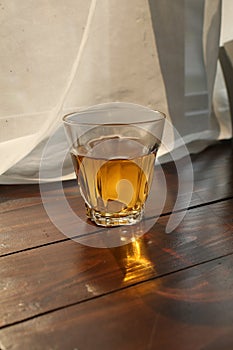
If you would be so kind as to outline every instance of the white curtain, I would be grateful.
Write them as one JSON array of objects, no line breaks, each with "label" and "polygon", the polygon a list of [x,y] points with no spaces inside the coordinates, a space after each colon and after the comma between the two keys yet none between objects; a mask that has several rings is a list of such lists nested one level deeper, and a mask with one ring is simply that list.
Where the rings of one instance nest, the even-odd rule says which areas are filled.
[{"label": "white curtain", "polygon": [[[221,11],[226,17],[226,21],[230,19],[228,8],[232,10],[232,0],[182,0],[70,0],[64,1],[6,0],[1,2],[1,29],[0,134],[0,183],[14,183],[37,182],[39,178],[39,166],[43,148],[56,129],[57,147],[51,149],[47,162],[48,171],[52,169],[62,149],[67,147],[61,120],[63,115],[68,112],[100,103],[112,101],[122,101],[133,102],[164,111],[186,142],[191,152],[197,152],[219,138],[231,138],[229,109],[225,87],[220,68],[217,68],[218,51],[221,25]],[[64,179],[75,177],[69,158],[64,165]],[[160,152],[161,162],[166,160],[165,149]],[[226,25],[224,29],[229,38],[232,34]]]}]

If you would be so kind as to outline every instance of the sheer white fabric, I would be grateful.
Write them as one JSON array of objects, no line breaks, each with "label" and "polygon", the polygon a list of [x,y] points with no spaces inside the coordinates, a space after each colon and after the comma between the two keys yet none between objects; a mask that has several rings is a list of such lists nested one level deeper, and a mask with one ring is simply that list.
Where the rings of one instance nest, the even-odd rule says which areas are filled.
[{"label": "sheer white fabric", "polygon": [[[189,146],[191,152],[196,152],[220,137],[227,138],[231,136],[229,110],[225,88],[220,69],[215,80],[216,75],[221,19],[221,0],[127,0],[71,0],[67,2],[49,1],[1,1],[1,32],[0,131],[0,183],[14,183],[37,182],[39,178],[39,165],[44,145],[58,127],[56,149],[52,149],[47,161],[48,171],[52,170],[60,151],[67,146],[61,120],[63,115],[68,112],[100,103],[112,101],[124,101],[136,103],[164,111]],[[75,177],[71,163],[68,159],[64,166],[64,179]],[[223,5],[223,12],[229,22],[228,6],[232,10],[232,0],[224,0]],[[225,25],[222,37],[233,36]],[[165,149],[160,150],[161,161],[165,160]]]}]

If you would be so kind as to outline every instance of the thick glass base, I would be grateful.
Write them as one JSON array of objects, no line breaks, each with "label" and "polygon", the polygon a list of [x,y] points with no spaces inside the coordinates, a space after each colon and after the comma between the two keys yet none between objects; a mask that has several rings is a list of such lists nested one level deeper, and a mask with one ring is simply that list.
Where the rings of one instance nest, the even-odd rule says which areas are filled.
[{"label": "thick glass base", "polygon": [[128,225],[132,225],[138,223],[142,220],[144,212],[144,208],[139,209],[141,210],[131,212],[127,214],[123,213],[112,213],[114,214],[106,213],[101,213],[93,209],[87,207],[87,217],[97,225],[99,226],[110,227]]}]

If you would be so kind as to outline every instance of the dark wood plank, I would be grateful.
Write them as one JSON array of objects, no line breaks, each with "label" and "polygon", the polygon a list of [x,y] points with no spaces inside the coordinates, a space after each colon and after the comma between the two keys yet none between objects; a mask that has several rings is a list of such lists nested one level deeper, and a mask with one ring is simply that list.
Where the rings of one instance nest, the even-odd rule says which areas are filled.
[{"label": "dark wood plank", "polygon": [[[6,201],[7,200],[11,200],[27,198],[36,198],[36,197],[40,198],[40,191],[39,184],[21,184],[17,185],[11,184],[9,185],[0,185],[1,201],[2,202]],[[68,181],[64,181],[63,186],[65,190],[65,191],[69,192],[71,188],[73,188],[76,184],[76,180],[72,180]],[[52,182],[48,188],[47,189],[51,194],[52,196],[54,189],[55,191],[56,186],[55,185],[54,187]]]},{"label": "dark wood plank", "polygon": [[[142,281],[169,273],[228,254],[233,253],[233,234],[232,219],[233,199],[204,207],[193,209],[188,211],[184,220],[172,234],[165,234],[165,227],[169,216],[161,217],[155,225],[142,238],[135,242],[121,247],[106,249],[91,248],[70,240],[0,258],[0,299],[2,305],[0,309],[0,326],[4,326],[48,311],[92,298]],[[101,239],[98,232],[95,239]]]},{"label": "dark wood plank", "polygon": [[[36,207],[42,203],[41,199],[41,195],[39,185],[35,184],[27,184],[25,185],[0,185],[0,194],[1,192],[0,201],[0,213],[8,212],[30,206],[34,206]],[[63,182],[63,187],[66,198],[74,198],[81,197],[77,187],[77,180],[71,180]],[[46,192],[47,197],[46,200],[52,200],[61,198],[61,193],[57,189],[57,183],[47,183],[44,192]]]},{"label": "dark wood plank", "polygon": [[[0,234],[1,241],[0,250],[0,255],[3,255],[38,246],[67,239],[50,221],[44,209],[40,198],[39,187],[36,185],[10,185],[6,186],[0,186],[1,194],[1,200],[0,211],[1,215]],[[193,162],[195,183],[194,184],[194,191],[190,205],[194,206],[233,196],[233,175],[232,171],[233,157],[232,149],[228,141],[209,147],[204,151],[197,155],[192,156]],[[155,175],[155,180],[153,190],[156,194],[155,204],[152,211],[147,214],[150,216],[156,216],[164,195],[164,191],[159,191],[161,178],[165,175],[168,186],[166,202],[162,211],[164,213],[168,213],[172,211],[177,197],[177,182],[175,165],[171,163],[163,164],[162,170],[156,168]],[[81,216],[85,222],[85,213],[83,202],[77,189],[76,181],[69,181],[64,183],[64,189],[66,197],[70,204],[71,208]],[[48,196],[47,200],[56,204],[59,215],[61,193],[56,190],[56,184],[50,184],[48,187]],[[96,226],[90,225],[81,231],[77,227],[77,235],[92,233],[99,230]],[[180,208],[186,208],[185,195],[180,200]]]},{"label": "dark wood plank", "polygon": [[[194,192],[206,189],[208,193],[210,188],[211,190],[213,185],[222,187],[230,182],[232,186],[233,179],[233,169],[232,165],[233,155],[231,140],[224,140],[216,143],[199,153],[191,155],[194,173],[195,184],[194,185]],[[35,199],[40,199],[40,191],[38,185],[25,184],[23,185],[0,185],[0,203],[8,202],[12,201],[12,205],[8,210],[17,209],[19,202],[27,199],[33,203],[33,199],[35,200],[34,205],[39,202]],[[169,189],[176,194],[177,189],[176,168],[173,162],[162,164],[162,170],[164,173],[169,184]],[[78,194],[76,186],[76,179],[62,183],[67,197],[73,196],[77,196]],[[232,196],[232,187],[233,186],[226,187],[229,192],[224,191],[222,197],[220,191],[217,196],[212,190],[212,198],[209,200],[214,200],[223,198],[226,196]],[[56,191],[56,184],[51,183],[47,188],[47,190],[51,196],[59,195]],[[181,164],[186,161],[180,160]],[[7,211],[7,207],[3,209]],[[13,204],[15,201],[15,207]]]},{"label": "dark wood plank", "polygon": [[[118,349],[164,349],[168,348],[191,349],[231,349],[233,345],[230,337],[232,321],[232,294],[227,294],[232,288],[231,276],[232,264],[232,257],[221,258],[214,268],[204,268],[215,264],[214,259],[233,254],[233,225],[232,218],[233,200],[225,200],[232,196],[232,150],[228,142],[222,142],[193,157],[195,184],[191,205],[202,205],[188,211],[184,220],[171,235],[165,234],[165,228],[170,215],[160,217],[157,223],[139,240],[122,247],[107,249],[91,248],[69,240],[58,231],[50,222],[42,206],[37,186],[1,186],[1,213],[2,225],[0,233],[2,254],[12,254],[0,258],[0,298],[1,302],[0,315],[0,349],[95,349],[113,348]],[[164,213],[172,210],[176,199],[177,183],[174,166],[171,162],[163,167],[169,187]],[[65,187],[66,197],[73,209],[85,217],[83,206],[75,182],[66,182]],[[77,227],[77,235],[83,235],[82,242],[86,244],[91,237],[97,240],[105,239],[93,224],[86,230]],[[61,195],[52,185],[48,190],[48,201],[56,201],[58,210]],[[211,205],[205,204],[221,199],[226,199]],[[160,172],[156,177],[159,185]],[[150,282],[154,277],[158,280]]]},{"label": "dark wood plank", "polygon": [[[59,231],[51,221],[44,208],[40,199],[40,204],[36,205],[26,205],[25,202],[22,208],[8,210],[1,214],[0,233],[0,237],[1,241],[0,246],[0,256],[27,249],[55,242],[63,241],[68,239],[66,235]],[[83,202],[80,196],[75,196],[74,198],[70,198],[69,200],[73,209],[78,212],[85,222],[86,220]],[[85,225],[81,232],[78,226],[74,235],[81,235],[97,231],[100,229],[93,225]],[[63,213],[60,205],[59,196],[55,200],[54,209],[61,220],[64,216],[65,223],[67,219],[69,226],[69,217],[64,213]]]},{"label": "dark wood plank", "polygon": [[1,350],[35,350],[58,349],[99,350],[103,349],[122,350],[149,350],[153,349],[162,350],[178,349],[183,350],[229,350],[233,348],[232,330],[233,326],[233,255],[213,261],[135,286],[95,299],[41,316],[25,322],[0,330]]},{"label": "dark wood plank", "polygon": [[[209,147],[204,151],[197,155],[193,155],[194,177],[195,180],[194,185],[194,191],[200,198],[202,204],[221,199],[222,198],[233,197],[233,151],[231,139],[226,141],[223,141],[214,146]],[[226,152],[224,155],[224,149]]]}]

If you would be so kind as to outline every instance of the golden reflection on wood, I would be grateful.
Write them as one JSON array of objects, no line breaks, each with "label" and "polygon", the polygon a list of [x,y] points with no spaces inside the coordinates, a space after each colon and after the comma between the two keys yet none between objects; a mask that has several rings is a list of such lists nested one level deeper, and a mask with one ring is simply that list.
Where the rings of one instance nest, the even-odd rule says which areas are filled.
[{"label": "golden reflection on wood", "polygon": [[123,284],[127,284],[128,282],[132,282],[137,280],[143,280],[149,276],[154,275],[155,271],[155,266],[150,260],[148,256],[147,248],[146,243],[144,238],[137,239],[133,237],[132,239],[132,243],[122,246],[118,248],[113,248],[112,250],[114,255],[118,262],[123,273]]}]

